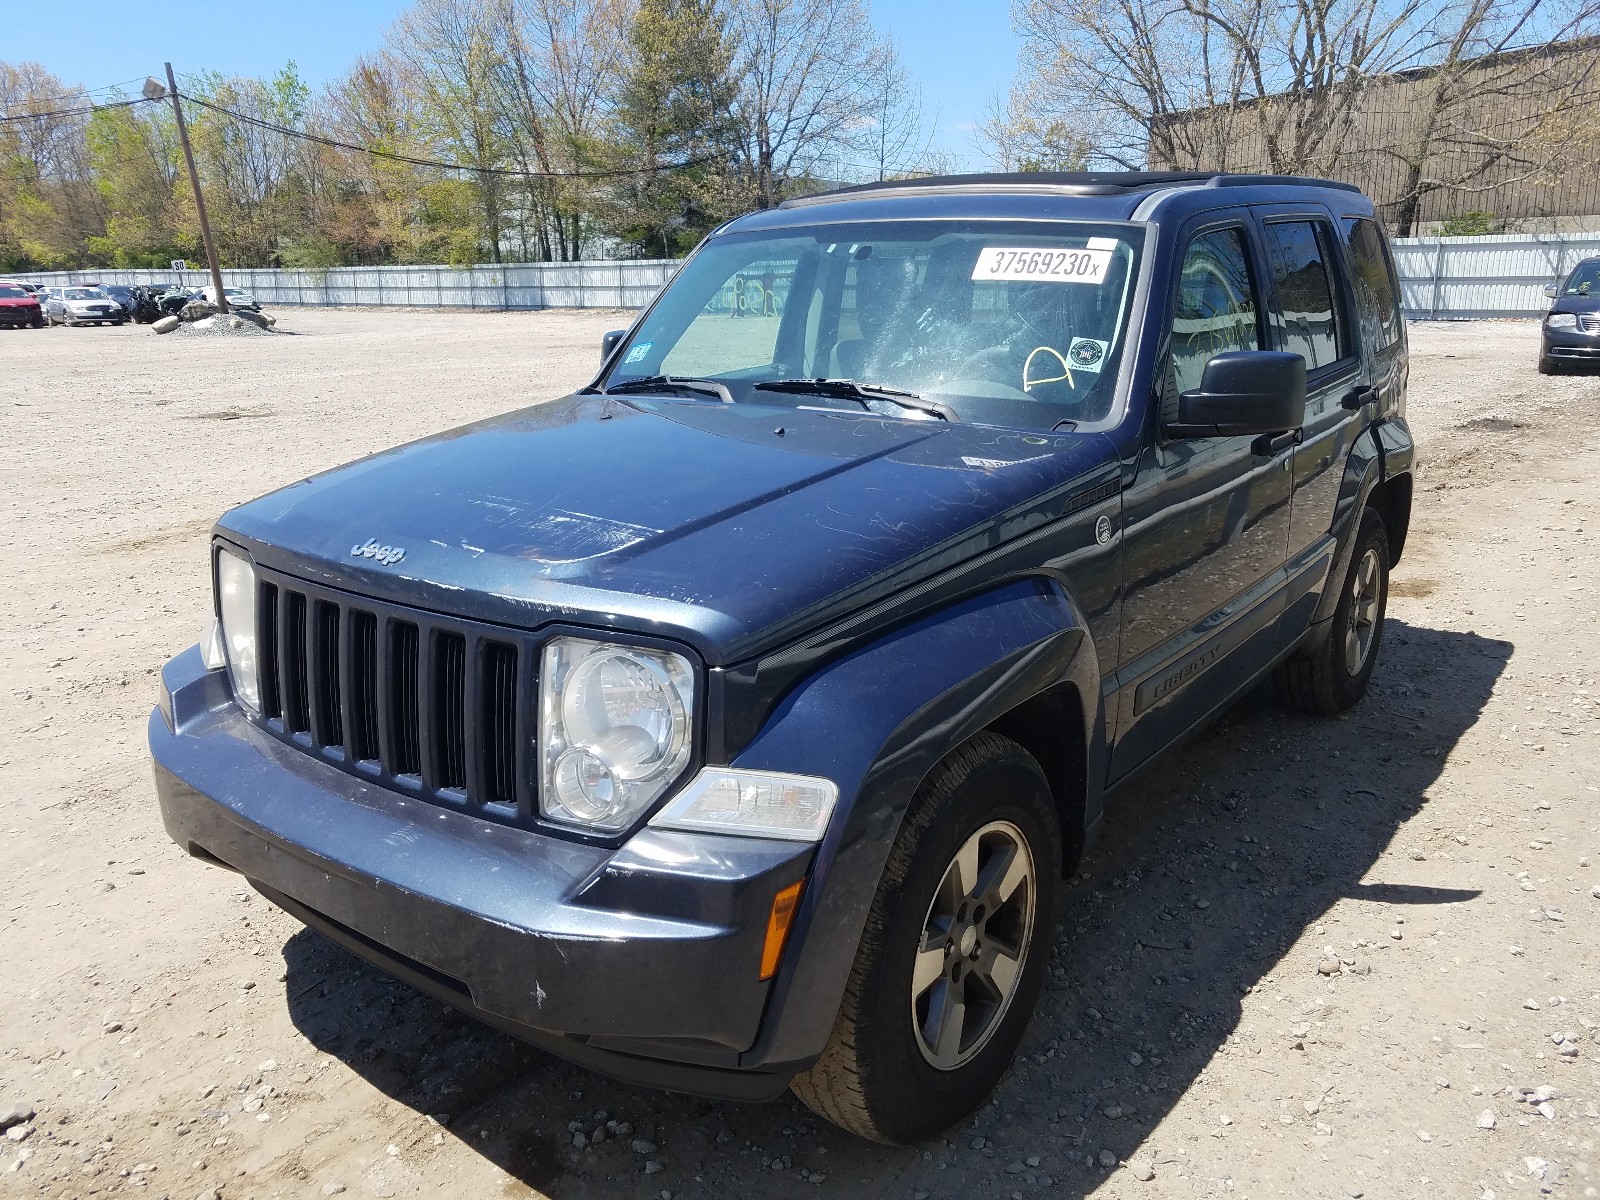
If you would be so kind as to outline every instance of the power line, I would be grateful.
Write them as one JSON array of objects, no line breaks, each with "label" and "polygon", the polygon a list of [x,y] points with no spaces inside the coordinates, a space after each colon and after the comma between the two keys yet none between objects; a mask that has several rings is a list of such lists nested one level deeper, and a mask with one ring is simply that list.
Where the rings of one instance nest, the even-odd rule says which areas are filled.
[{"label": "power line", "polygon": [[421,158],[372,148],[302,131],[237,112],[187,94],[181,94],[182,99],[246,124],[286,136],[332,148],[421,167],[504,177],[553,179],[558,180],[621,178],[681,169],[708,164],[727,157],[725,153],[710,155],[675,164],[597,171],[554,172],[485,167]]},{"label": "power line", "polygon": [[26,102],[37,104],[52,103],[65,100],[77,101],[98,93],[112,91],[136,83],[141,83],[143,79],[133,79],[94,88],[79,88],[73,91],[53,96],[39,97],[28,97]]},{"label": "power line", "polygon": [[150,99],[141,97],[135,99],[97,104],[85,107],[22,114],[0,117],[0,123],[14,123],[23,121],[91,114],[96,112],[135,106],[155,102]]}]

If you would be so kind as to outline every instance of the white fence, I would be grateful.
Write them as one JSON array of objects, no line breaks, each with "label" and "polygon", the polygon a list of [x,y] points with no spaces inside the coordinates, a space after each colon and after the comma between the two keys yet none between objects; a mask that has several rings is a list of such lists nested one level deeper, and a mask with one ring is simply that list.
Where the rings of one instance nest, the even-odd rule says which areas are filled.
[{"label": "white fence", "polygon": [[[324,271],[280,269],[224,269],[224,285],[251,294],[265,306],[333,306],[463,308],[510,310],[557,308],[641,308],[650,301],[679,264],[671,260],[630,260],[472,266],[461,268],[437,266],[335,268]],[[211,285],[209,273],[201,270],[98,270],[29,275],[23,278],[55,285],[88,281],[121,285],[181,283],[193,289]]]},{"label": "white fence", "polygon": [[1543,315],[1551,303],[1543,296],[1542,287],[1559,281],[1581,258],[1600,254],[1600,233],[1571,234],[1505,234],[1469,237],[1398,239],[1392,243],[1406,314],[1411,319],[1458,319]]},{"label": "white fence", "polygon": [[[646,305],[679,265],[673,260],[624,260],[451,268],[442,266],[336,268],[324,271],[257,269],[225,270],[224,284],[251,293],[267,307],[288,305],[456,308],[503,310],[555,308],[638,308]],[[1541,288],[1560,279],[1581,258],[1600,253],[1600,233],[1576,234],[1509,234],[1473,237],[1401,239],[1393,243],[1406,313],[1410,319],[1461,319],[1540,315],[1549,308]],[[176,279],[195,288],[210,283],[206,272],[99,270],[28,276],[40,282],[62,283],[90,281],[126,284],[164,284]]]}]

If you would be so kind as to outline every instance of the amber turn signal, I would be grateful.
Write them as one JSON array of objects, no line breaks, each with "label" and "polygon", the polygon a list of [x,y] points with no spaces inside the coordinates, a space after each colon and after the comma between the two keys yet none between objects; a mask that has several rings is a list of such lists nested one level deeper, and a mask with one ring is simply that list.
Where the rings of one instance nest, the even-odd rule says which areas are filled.
[{"label": "amber turn signal", "polygon": [[803,879],[783,889],[775,896],[769,918],[762,956],[760,980],[768,980],[775,975],[803,888]]}]

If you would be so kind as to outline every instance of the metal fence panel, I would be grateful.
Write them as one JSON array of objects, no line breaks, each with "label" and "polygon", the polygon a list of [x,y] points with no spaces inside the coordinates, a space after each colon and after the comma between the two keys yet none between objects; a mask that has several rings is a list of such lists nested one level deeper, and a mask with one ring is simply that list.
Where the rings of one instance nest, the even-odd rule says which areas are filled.
[{"label": "metal fence panel", "polygon": [[[672,259],[563,263],[484,264],[470,267],[404,266],[334,268],[325,271],[257,268],[224,271],[225,284],[253,294],[266,306],[346,306],[532,310],[550,308],[641,308],[650,302],[680,264]],[[1600,232],[1565,234],[1513,234],[1396,240],[1393,247],[1406,315],[1411,319],[1461,319],[1538,316],[1549,308],[1541,288],[1560,279],[1579,259],[1600,253]],[[93,281],[129,285],[178,283],[196,288],[210,284],[206,271],[101,270],[24,275],[40,283],[59,284]]]}]

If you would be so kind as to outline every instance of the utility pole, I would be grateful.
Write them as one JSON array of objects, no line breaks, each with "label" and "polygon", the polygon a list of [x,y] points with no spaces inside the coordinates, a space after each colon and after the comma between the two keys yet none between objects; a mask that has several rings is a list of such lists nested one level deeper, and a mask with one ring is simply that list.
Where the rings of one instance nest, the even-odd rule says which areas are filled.
[{"label": "utility pole", "polygon": [[215,301],[219,313],[225,314],[229,311],[207,213],[171,63],[164,64],[178,132],[195,200],[203,241],[213,285]]}]

